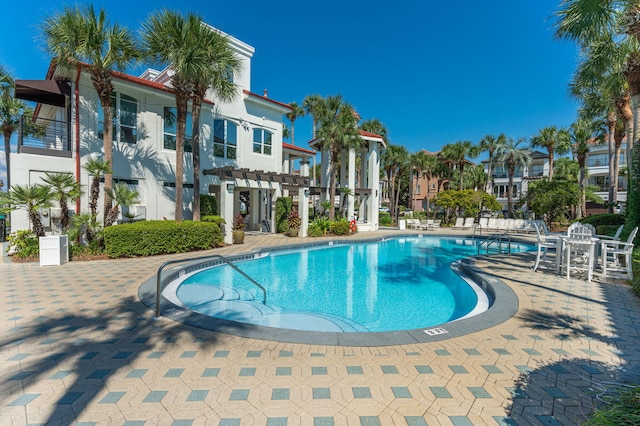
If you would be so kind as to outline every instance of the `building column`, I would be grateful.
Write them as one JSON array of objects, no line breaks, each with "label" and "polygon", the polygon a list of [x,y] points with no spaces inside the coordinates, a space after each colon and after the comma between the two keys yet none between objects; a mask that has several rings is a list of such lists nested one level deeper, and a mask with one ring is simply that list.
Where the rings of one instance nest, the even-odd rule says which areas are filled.
[{"label": "building column", "polygon": [[329,188],[330,184],[330,154],[328,149],[323,149],[321,153],[321,175],[320,179],[321,181],[320,187],[324,190],[321,196],[321,202],[326,201],[330,196],[330,192]]},{"label": "building column", "polygon": [[355,202],[355,174],[356,169],[355,162],[355,151],[353,148],[348,150],[348,183],[347,185],[350,190],[350,195],[348,196],[347,213],[347,219],[350,220],[354,218]]},{"label": "building column", "polygon": [[299,200],[298,208],[298,212],[301,219],[301,226],[299,230],[299,237],[306,237],[309,221],[309,187],[300,186],[298,190],[298,202]]},{"label": "building column", "polygon": [[218,201],[220,216],[224,219],[223,232],[223,240],[225,244],[233,244],[232,235],[232,230],[234,215],[234,206],[235,184],[233,181],[221,181],[220,190]]},{"label": "building column", "polygon": [[379,224],[379,212],[378,208],[380,195],[379,190],[379,144],[376,142],[369,142],[369,156],[367,164],[368,171],[367,178],[368,184],[367,188],[371,190],[371,194],[368,198],[366,203],[368,211],[368,221],[372,226],[372,231],[378,230]]}]

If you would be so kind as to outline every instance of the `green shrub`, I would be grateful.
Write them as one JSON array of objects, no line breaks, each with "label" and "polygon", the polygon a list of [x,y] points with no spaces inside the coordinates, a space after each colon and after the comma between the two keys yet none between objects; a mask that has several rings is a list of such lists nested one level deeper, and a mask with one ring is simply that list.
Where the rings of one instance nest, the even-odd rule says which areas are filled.
[{"label": "green shrub", "polygon": [[307,235],[310,237],[321,237],[325,235],[323,229],[315,223],[310,223],[307,230]]},{"label": "green shrub", "polygon": [[15,256],[21,259],[39,258],[39,239],[35,233],[29,230],[19,230],[19,231],[12,233],[8,236],[8,243],[9,241],[8,250],[15,249]]},{"label": "green shrub", "polygon": [[634,386],[624,387],[621,385],[605,395],[601,400],[604,404],[599,408],[595,409],[583,425],[605,425],[628,426],[640,424],[640,386]]},{"label": "green shrub", "polygon": [[186,252],[213,248],[220,245],[222,241],[222,234],[220,228],[216,223],[206,222],[180,221],[143,221],[131,224],[125,224],[107,227],[104,231],[105,252],[111,258],[145,256]]},{"label": "green shrub", "polygon": [[379,221],[380,225],[387,226],[392,224],[392,220],[389,212],[380,212],[379,217]]},{"label": "green shrub", "polygon": [[292,210],[293,203],[291,197],[279,197],[276,201],[276,211],[275,215],[276,227],[276,232],[282,233],[287,232],[289,228],[287,223],[287,219],[290,211]]},{"label": "green shrub", "polygon": [[218,224],[219,226],[227,222],[220,216],[214,215],[208,215],[206,216],[202,216],[201,219],[202,222],[210,222]]},{"label": "green shrub", "polygon": [[218,215],[218,210],[217,201],[215,196],[207,194],[200,194],[200,200],[201,216],[207,216]]},{"label": "green shrub", "polygon": [[335,235],[345,235],[349,233],[350,231],[350,222],[345,219],[337,221],[336,221],[331,224],[330,229],[331,233]]},{"label": "green shrub", "polygon": [[620,214],[596,214],[580,219],[580,223],[587,223],[592,225],[596,228],[601,225],[615,225],[619,226],[625,224],[625,220],[624,215]]},{"label": "green shrub", "polygon": [[636,294],[640,296],[640,247],[634,248],[633,255],[632,257],[633,261],[632,268],[633,266],[633,279],[631,284],[633,290]]},{"label": "green shrub", "polygon": [[596,231],[597,235],[602,235],[609,236],[613,237],[617,231],[619,227],[619,225],[600,225],[596,227]]}]

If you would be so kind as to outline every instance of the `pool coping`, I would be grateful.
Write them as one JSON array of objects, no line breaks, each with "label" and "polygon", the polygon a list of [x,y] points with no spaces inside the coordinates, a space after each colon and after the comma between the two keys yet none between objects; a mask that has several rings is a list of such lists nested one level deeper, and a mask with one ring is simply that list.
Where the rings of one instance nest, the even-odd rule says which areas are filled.
[{"label": "pool coping", "polygon": [[[474,259],[479,256],[474,256],[459,260],[459,274],[472,280],[492,297],[494,301],[487,311],[474,316],[427,328],[387,332],[352,333],[348,332],[328,332],[284,329],[241,323],[212,317],[192,311],[176,305],[161,295],[160,302],[160,316],[188,325],[208,330],[242,337],[287,343],[310,344],[333,346],[348,346],[363,347],[399,345],[432,342],[458,337],[493,327],[513,317],[518,312],[519,302],[514,291],[501,280],[476,267]],[[406,234],[358,240],[337,240],[269,247],[265,247],[245,253],[227,257],[231,262],[255,257],[267,252],[281,251],[307,247],[371,243],[400,238],[416,238],[416,234]],[[141,302],[151,309],[155,309],[157,278],[153,276],[139,286],[138,295]],[[470,238],[439,234],[418,235],[418,238],[440,237],[447,238]],[[192,268],[205,262],[195,261],[184,266]],[[513,238],[514,242],[529,243],[523,239]],[[476,238],[486,238],[481,235]]]}]

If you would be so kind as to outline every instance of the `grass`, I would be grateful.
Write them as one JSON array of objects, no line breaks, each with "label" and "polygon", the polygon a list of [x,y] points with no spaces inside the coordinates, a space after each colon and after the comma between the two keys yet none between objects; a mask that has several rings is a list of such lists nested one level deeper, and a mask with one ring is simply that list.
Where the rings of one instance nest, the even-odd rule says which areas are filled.
[{"label": "grass", "polygon": [[601,407],[595,409],[587,421],[582,425],[593,426],[597,425],[614,426],[640,425],[640,386],[626,386],[622,385],[616,388],[612,393],[601,398],[602,403]]}]

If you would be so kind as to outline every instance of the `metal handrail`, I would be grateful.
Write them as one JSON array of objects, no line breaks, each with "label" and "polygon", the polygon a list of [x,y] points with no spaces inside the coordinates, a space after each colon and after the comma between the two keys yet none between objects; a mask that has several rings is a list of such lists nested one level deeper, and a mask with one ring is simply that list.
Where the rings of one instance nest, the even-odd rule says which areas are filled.
[{"label": "metal handrail", "polygon": [[179,263],[199,261],[200,260],[205,260],[217,258],[234,269],[246,278],[263,292],[263,304],[266,305],[267,297],[265,288],[232,263],[230,260],[221,255],[215,254],[216,255],[211,255],[193,258],[172,260],[164,262],[158,269],[156,280],[156,293],[155,316],[156,318],[160,317],[160,307],[161,281],[161,276],[163,269],[167,266]]},{"label": "metal handrail", "polygon": [[478,246],[478,255],[483,245],[484,245],[488,254],[489,248],[493,243],[498,242],[499,244],[499,254],[502,254],[502,245],[503,237],[507,239],[508,243],[508,249],[507,253],[511,254],[511,236],[508,234],[494,234],[491,238],[483,240]]}]

